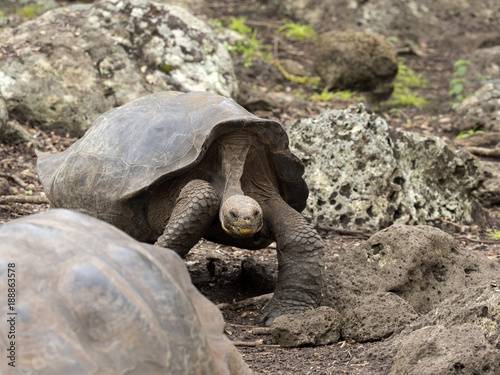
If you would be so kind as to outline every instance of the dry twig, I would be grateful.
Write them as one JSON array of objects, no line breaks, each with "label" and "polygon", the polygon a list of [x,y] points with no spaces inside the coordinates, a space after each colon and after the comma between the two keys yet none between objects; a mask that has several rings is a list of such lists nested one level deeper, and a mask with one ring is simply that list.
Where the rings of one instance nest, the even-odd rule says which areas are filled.
[{"label": "dry twig", "polygon": [[489,244],[498,244],[500,243],[500,239],[498,240],[493,240],[495,239],[490,240],[482,239],[475,239],[464,236],[456,236],[455,239],[460,240],[476,243]]},{"label": "dry twig", "polygon": [[11,203],[19,203],[42,204],[50,204],[50,202],[46,196],[45,197],[45,193],[40,195],[31,195],[33,196],[25,195],[12,195],[0,196],[0,204]]},{"label": "dry twig", "polygon": [[261,296],[252,297],[247,299],[232,303],[221,303],[216,306],[221,310],[237,309],[243,307],[251,305],[255,305],[264,302],[268,301],[272,298],[273,294],[274,293],[268,293],[270,294],[259,295]]},{"label": "dry twig", "polygon": [[371,234],[366,232],[356,230],[352,230],[340,228],[337,228],[329,226],[324,226],[318,225],[317,227],[322,230],[329,231],[333,231],[341,235],[356,236],[362,237],[363,238],[367,238],[371,237]]},{"label": "dry twig", "polygon": [[275,347],[279,348],[281,346],[279,345],[267,344],[263,344],[263,340],[257,340],[253,342],[237,341],[232,341],[232,344],[236,346],[240,346],[255,347],[257,346],[262,347]]},{"label": "dry twig", "polygon": [[11,174],[0,173],[0,177],[8,178],[11,179],[19,185],[24,188],[29,184],[27,184],[17,175],[15,174]]},{"label": "dry twig", "polygon": [[444,223],[454,226],[458,228],[462,231],[465,229],[463,228],[467,228],[467,226],[463,226],[461,225],[450,221],[442,218],[438,216],[431,218],[427,218],[426,221],[433,221],[438,220]]},{"label": "dry twig", "polygon": [[469,147],[464,147],[466,150],[472,153],[477,155],[484,156],[500,158],[500,147],[493,148],[489,148],[479,147],[467,146]]}]

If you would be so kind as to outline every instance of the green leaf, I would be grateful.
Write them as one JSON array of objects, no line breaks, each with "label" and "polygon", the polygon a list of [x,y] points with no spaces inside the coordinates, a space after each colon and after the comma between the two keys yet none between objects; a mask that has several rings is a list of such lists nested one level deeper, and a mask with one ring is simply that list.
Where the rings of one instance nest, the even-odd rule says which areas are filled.
[{"label": "green leaf", "polygon": [[452,88],[452,90],[455,95],[458,95],[462,93],[464,87],[462,83],[457,83],[459,84],[455,84]]},{"label": "green leaf", "polygon": [[456,73],[457,76],[462,76],[466,74],[467,70],[467,66],[465,65],[460,65],[462,66],[458,66],[455,73]]}]

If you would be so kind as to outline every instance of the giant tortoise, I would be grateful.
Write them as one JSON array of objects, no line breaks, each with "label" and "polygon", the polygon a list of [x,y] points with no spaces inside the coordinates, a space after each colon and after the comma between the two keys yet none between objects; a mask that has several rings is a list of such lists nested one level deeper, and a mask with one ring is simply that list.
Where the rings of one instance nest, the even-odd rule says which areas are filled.
[{"label": "giant tortoise", "polygon": [[184,256],[202,237],[220,243],[248,249],[261,249],[276,241],[279,267],[278,282],[273,298],[265,308],[262,320],[269,326],[278,315],[299,312],[316,307],[320,301],[324,279],[324,246],[320,237],[299,212],[305,207],[308,190],[303,178],[304,167],[298,158],[290,152],[286,132],[277,122],[256,117],[228,98],[205,92],[160,92],[143,97],[101,115],[80,140],[60,154],[39,154],[38,171],[47,196],[54,207],[77,209],[111,223],[139,240],[170,248]]},{"label": "giant tortoise", "polygon": [[139,242],[111,225],[71,210],[56,209],[12,221],[0,226],[0,276],[4,283],[9,279],[12,294],[9,307],[6,293],[1,293],[0,312],[5,319],[14,318],[14,324],[4,322],[0,327],[2,354],[0,373],[33,374],[45,375],[90,374],[128,375],[213,374],[252,374],[235,348],[223,334],[224,322],[220,311],[193,286],[182,260],[175,252]]}]

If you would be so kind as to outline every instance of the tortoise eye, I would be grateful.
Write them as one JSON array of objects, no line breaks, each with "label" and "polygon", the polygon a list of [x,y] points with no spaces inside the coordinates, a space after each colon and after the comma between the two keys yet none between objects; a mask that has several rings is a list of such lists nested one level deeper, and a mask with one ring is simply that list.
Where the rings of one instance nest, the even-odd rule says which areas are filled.
[{"label": "tortoise eye", "polygon": [[254,212],[254,217],[258,217],[259,216],[259,212],[260,211],[256,210]]},{"label": "tortoise eye", "polygon": [[237,216],[235,212],[234,211],[230,211],[230,214],[231,218],[235,219],[236,217],[237,219]]}]

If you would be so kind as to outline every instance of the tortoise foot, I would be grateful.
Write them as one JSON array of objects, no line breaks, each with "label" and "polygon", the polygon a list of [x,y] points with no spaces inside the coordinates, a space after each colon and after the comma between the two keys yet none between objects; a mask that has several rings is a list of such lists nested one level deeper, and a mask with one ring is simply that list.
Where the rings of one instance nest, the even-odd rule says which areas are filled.
[{"label": "tortoise foot", "polygon": [[281,315],[290,314],[300,314],[317,307],[317,303],[309,296],[302,293],[302,298],[292,298],[289,296],[284,295],[280,298],[276,298],[276,294],[265,307],[260,322],[266,326],[271,326],[275,319]]}]

